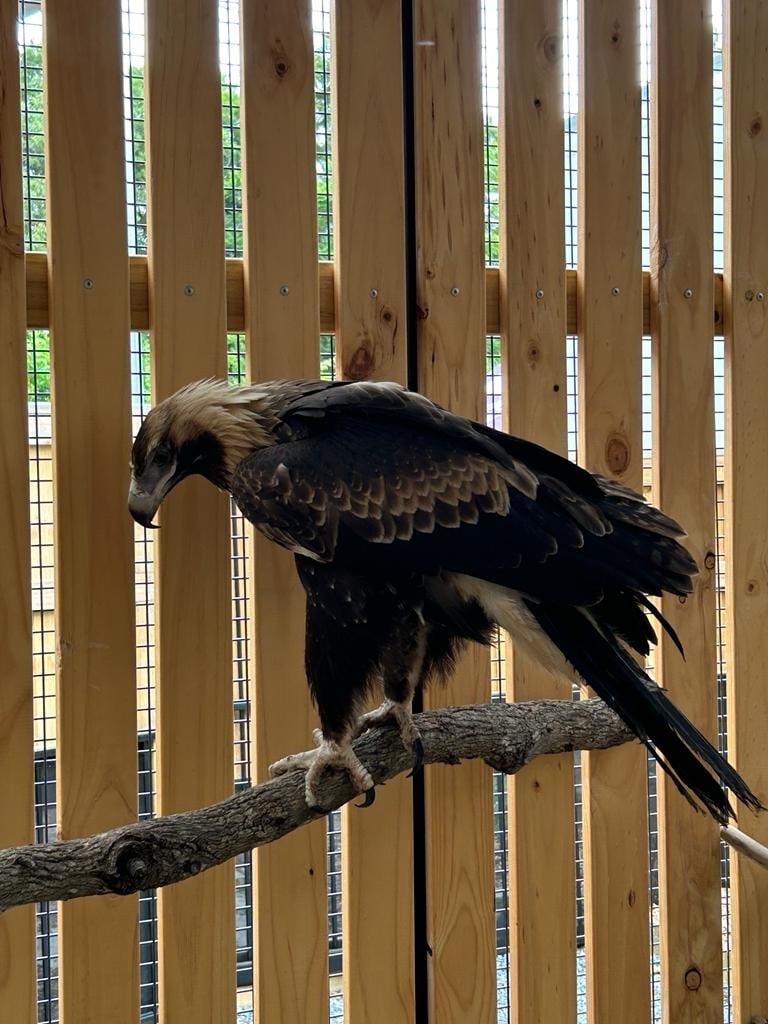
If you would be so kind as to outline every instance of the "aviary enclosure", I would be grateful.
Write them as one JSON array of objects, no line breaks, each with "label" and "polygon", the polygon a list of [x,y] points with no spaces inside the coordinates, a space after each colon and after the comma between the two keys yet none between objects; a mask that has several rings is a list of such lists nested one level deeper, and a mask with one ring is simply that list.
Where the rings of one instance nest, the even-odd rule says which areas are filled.
[{"label": "aviary enclosure", "polygon": [[[655,654],[655,675],[765,798],[768,629],[768,4],[752,0],[563,0],[147,0],[48,0],[46,4],[0,0],[0,840],[3,846],[92,834],[141,817],[198,808],[265,776],[268,762],[306,745],[314,720],[302,673],[303,600],[285,552],[255,541],[222,497],[200,482],[173,497],[157,540],[135,533],[125,506],[130,439],[148,402],[197,377],[228,374],[231,380],[327,374],[402,380],[449,406],[557,448],[648,493],[686,526],[701,571],[693,598],[662,606],[686,643],[684,663],[665,640]],[[768,1016],[768,871],[721,852],[716,824],[692,812],[634,743],[614,750],[539,759],[508,781],[479,763],[427,769],[422,787],[401,778],[385,787],[370,812],[347,808],[248,856],[161,891],[18,908],[0,917],[0,1022],[111,1022],[390,1022],[747,1021]],[[572,696],[522,660],[504,642],[467,660],[453,686],[427,695],[437,703]],[[765,843],[767,818],[744,825]]]}]

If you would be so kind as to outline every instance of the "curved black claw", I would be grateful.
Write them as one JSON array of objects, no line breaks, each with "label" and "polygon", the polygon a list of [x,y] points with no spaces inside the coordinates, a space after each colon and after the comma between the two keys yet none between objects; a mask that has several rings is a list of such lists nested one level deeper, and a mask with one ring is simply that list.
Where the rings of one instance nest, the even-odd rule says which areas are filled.
[{"label": "curved black claw", "polygon": [[412,778],[416,773],[422,769],[424,760],[424,746],[421,737],[418,735],[411,746],[413,758],[412,768],[407,777]]},{"label": "curved black claw", "polygon": [[361,808],[365,808],[369,807],[374,803],[376,794],[374,785],[369,789],[364,791],[364,799],[362,803],[355,804],[356,807]]}]

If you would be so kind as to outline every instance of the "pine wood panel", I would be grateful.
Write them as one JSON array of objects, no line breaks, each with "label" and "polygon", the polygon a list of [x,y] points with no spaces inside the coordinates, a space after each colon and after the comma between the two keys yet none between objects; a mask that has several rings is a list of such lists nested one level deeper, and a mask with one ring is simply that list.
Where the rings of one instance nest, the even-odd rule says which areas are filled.
[{"label": "pine wood panel", "polygon": [[[501,321],[504,334],[505,429],[566,453],[566,299],[563,207],[562,5],[560,0],[545,0],[535,5],[506,0],[501,7],[501,230],[502,252],[500,274]],[[573,829],[573,756],[541,758],[509,781],[510,1004],[513,1020],[523,1023],[574,1020],[576,1011],[575,879]],[[507,667],[508,699],[570,698],[570,683],[543,670],[513,648]]]},{"label": "pine wood panel", "polygon": [[[763,677],[768,657],[766,622],[768,615],[768,542],[764,528],[768,486],[768,300],[759,297],[768,295],[768,141],[765,119],[768,103],[768,4],[763,0],[733,0],[726,4],[726,253],[725,292],[726,357],[726,445],[725,492],[727,620],[728,740],[729,758],[764,802],[768,804],[768,770],[765,757],[765,740],[768,718]],[[733,921],[733,1020],[743,1021],[768,1014],[768,873],[743,857],[730,856]],[[764,844],[768,842],[768,819],[740,811],[739,826]]]},{"label": "pine wood panel", "polygon": [[[29,492],[25,357],[25,284],[22,204],[19,64],[17,30],[18,3],[14,0],[0,0],[0,212],[0,371],[0,679],[0,805],[4,809],[0,826],[0,846],[9,847],[33,841],[32,693]],[[34,907],[24,907],[0,918],[0,1024],[32,1024],[36,1019],[35,932]]]},{"label": "pine wood panel", "polygon": [[[579,459],[588,469],[616,477],[638,490],[642,489],[641,383],[642,281],[640,262],[640,97],[636,11],[634,0],[581,0],[580,10],[579,237]],[[607,1024],[618,1019],[647,1020],[649,1013],[648,857],[647,846],[646,764],[645,749],[635,745],[582,755],[588,1020],[593,1024]]]},{"label": "pine wood panel", "polygon": [[[481,77],[480,72],[480,5],[474,0],[418,0],[414,3],[416,211],[419,325],[418,349],[419,389],[437,402],[466,415],[484,419],[485,326]],[[495,1020],[495,936],[493,906],[493,868],[491,775],[485,765],[471,762],[458,768],[432,767],[425,775],[428,974],[430,1014],[442,1024],[471,1020],[480,1024]],[[489,653],[476,649],[466,654],[448,687],[432,687],[425,695],[425,707],[489,699]]]},{"label": "pine wood panel", "polygon": [[[338,0],[334,8],[333,69],[335,288],[337,319],[337,363],[346,379],[407,380],[406,339],[402,57],[400,0]],[[376,805],[369,814],[349,806],[343,811],[342,852],[342,914],[345,950],[366,950],[364,957],[353,953],[346,961],[344,975],[344,1006],[350,1020],[375,1024],[414,1020],[412,785],[402,777],[378,790]]]},{"label": "pine wood panel", "polygon": [[[151,0],[147,7],[147,116],[150,250],[149,283],[154,395],[162,398],[190,380],[226,374],[222,161],[217,2],[208,0]],[[201,806],[230,794],[233,787],[233,742],[229,500],[201,479],[191,479],[170,496],[161,509],[162,530],[156,541],[157,701],[158,729],[158,810],[162,815]],[[229,864],[159,892],[160,1010],[162,1020],[201,1024],[233,1018],[235,1004],[233,867]]]},{"label": "pine wood panel", "polygon": [[[319,369],[319,308],[317,283],[312,25],[308,0],[254,0],[243,7],[243,139],[246,220],[245,309],[248,334],[248,372],[251,379],[317,376]],[[254,984],[259,1020],[264,1024],[279,1020],[327,1021],[328,1008],[325,826],[322,821],[254,854]],[[266,779],[268,764],[291,752],[311,747],[317,716],[311,704],[303,667],[305,600],[290,554],[251,531],[251,645],[254,730],[253,779]]]},{"label": "pine wood panel", "polygon": [[[653,115],[651,316],[653,344],[654,501],[686,527],[686,544],[700,568],[693,593],[684,603],[669,594],[662,599],[661,610],[682,638],[687,657],[683,660],[666,634],[661,635],[655,658],[657,680],[692,721],[716,742],[715,554],[716,550],[713,367],[712,342],[712,26],[708,2],[681,0],[675,4],[657,3],[653,13],[654,37]],[[707,815],[695,814],[664,773],[658,770],[662,1004],[663,1019],[669,1023],[722,1020],[722,946],[720,922],[719,837],[716,823]]]},{"label": "pine wood panel", "polygon": [[[62,838],[86,836],[136,819],[136,745],[135,646],[132,525],[125,506],[126,460],[131,446],[128,340],[129,312],[122,102],[121,12],[117,0],[94,7],[85,0],[70,0],[46,6],[45,57],[51,343],[52,347],[55,568],[57,645],[57,771],[58,827]],[[137,898],[101,897],[59,905],[60,1017],[65,1024],[108,1020],[133,1024],[137,1016]]]}]

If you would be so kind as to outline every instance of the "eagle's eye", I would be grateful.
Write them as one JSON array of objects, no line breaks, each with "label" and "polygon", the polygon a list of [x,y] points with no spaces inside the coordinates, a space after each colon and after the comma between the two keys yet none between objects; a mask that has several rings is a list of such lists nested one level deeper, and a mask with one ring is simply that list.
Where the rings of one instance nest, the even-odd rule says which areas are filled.
[{"label": "eagle's eye", "polygon": [[173,461],[173,455],[170,446],[165,442],[161,442],[156,447],[152,455],[152,461],[155,466],[160,469],[169,467]]}]

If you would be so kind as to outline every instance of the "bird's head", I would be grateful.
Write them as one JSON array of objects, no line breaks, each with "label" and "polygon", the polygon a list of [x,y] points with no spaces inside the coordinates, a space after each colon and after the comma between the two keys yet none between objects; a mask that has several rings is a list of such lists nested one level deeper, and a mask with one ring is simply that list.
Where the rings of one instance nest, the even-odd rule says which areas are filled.
[{"label": "bird's head", "polygon": [[272,443],[267,393],[258,386],[231,387],[221,380],[204,380],[187,385],[152,408],[144,420],[133,445],[128,505],[132,517],[144,527],[151,527],[155,513],[166,495],[185,477],[195,474],[204,476],[218,487],[228,490],[238,463],[253,451]]}]

